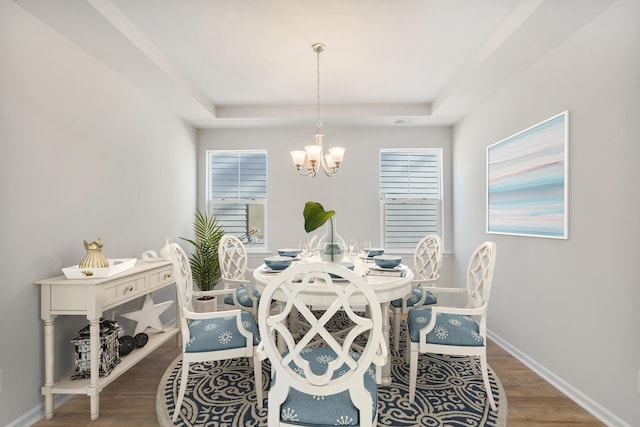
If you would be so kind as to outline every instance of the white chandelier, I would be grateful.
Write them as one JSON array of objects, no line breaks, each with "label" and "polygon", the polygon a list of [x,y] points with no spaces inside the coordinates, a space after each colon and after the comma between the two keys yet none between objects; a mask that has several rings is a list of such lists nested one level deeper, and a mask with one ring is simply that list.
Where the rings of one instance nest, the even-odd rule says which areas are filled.
[{"label": "white chandelier", "polygon": [[322,143],[323,142],[322,125],[320,118],[320,53],[325,50],[325,45],[321,43],[316,43],[311,46],[317,55],[317,115],[315,141],[315,145],[311,145],[305,146],[305,150],[290,151],[291,156],[294,164],[298,172],[304,176],[310,175],[315,177],[320,167],[327,176],[332,176],[337,172],[340,165],[343,160],[345,149],[344,147],[333,147],[328,149],[328,154],[324,155]]}]

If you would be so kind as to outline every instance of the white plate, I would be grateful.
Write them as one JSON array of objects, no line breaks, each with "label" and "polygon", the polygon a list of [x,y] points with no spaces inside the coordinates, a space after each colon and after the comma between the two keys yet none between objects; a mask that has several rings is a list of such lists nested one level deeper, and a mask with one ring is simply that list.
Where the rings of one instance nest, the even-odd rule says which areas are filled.
[{"label": "white plate", "polygon": [[373,265],[368,268],[381,271],[398,271],[403,270],[407,268],[407,266],[403,264],[399,264],[398,266],[391,268],[386,268],[380,267],[376,265]]},{"label": "white plate", "polygon": [[280,273],[286,270],[286,267],[285,269],[275,270],[277,269],[272,269],[269,267],[265,265],[262,268],[262,272],[268,274],[275,274]]}]

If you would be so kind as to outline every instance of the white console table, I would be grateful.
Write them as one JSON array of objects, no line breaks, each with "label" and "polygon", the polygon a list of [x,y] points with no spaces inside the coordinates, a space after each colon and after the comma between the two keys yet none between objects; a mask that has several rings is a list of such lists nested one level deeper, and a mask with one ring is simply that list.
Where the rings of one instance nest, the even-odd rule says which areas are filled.
[{"label": "white console table", "polygon": [[99,330],[99,321],[104,311],[140,297],[174,283],[171,261],[147,263],[138,261],[133,268],[107,278],[95,279],[67,279],[63,276],[36,281],[41,287],[41,317],[44,322],[45,380],[42,390],[45,400],[46,419],[53,418],[53,394],[85,394],[90,397],[91,421],[99,418],[99,393],[109,384],[162,344],[178,333],[178,328],[165,328],[164,332],[147,331],[149,340],[147,344],[124,357],[107,377],[99,377],[99,357],[91,357],[91,371],[89,379],[70,380],[70,374],[56,381],[54,373],[54,353],[55,320],[58,315],[83,315],[90,321],[90,355],[98,355],[100,343]]}]

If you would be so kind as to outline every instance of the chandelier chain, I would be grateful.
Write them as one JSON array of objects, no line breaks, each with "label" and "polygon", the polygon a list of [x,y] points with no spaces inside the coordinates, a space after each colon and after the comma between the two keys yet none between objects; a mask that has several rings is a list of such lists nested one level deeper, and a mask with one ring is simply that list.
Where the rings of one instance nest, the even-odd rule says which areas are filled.
[{"label": "chandelier chain", "polygon": [[316,125],[319,132],[322,128],[322,123],[320,119],[320,53],[324,50],[320,48],[316,48],[317,58],[317,121]]}]

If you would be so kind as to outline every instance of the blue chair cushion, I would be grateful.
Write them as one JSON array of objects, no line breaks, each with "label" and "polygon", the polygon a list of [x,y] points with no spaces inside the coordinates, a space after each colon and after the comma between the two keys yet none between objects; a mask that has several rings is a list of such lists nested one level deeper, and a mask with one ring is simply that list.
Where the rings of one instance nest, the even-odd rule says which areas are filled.
[{"label": "blue chair cushion", "polygon": [[[408,307],[412,307],[419,301],[420,301],[425,291],[421,286],[413,286],[410,295],[408,296],[406,306]],[[426,290],[427,294],[423,305],[428,305],[435,304],[437,301],[435,296],[430,292]],[[391,305],[398,308],[402,306],[402,299],[401,298],[391,301]]]},{"label": "blue chair cushion", "polygon": [[[348,390],[333,395],[323,396],[312,396],[296,390],[292,387],[281,407],[281,421],[289,424],[318,427],[325,427],[339,425],[359,425],[359,413],[356,407],[352,404]],[[320,375],[326,372],[328,361],[335,359],[336,355],[334,351],[328,348],[315,348],[306,350],[300,356],[308,361],[312,370],[315,374]],[[375,379],[375,368],[373,364],[367,371],[364,378],[364,384],[367,391],[371,394],[373,409],[373,421],[375,419],[377,404],[377,385]],[[332,378],[340,377],[342,371],[348,369],[346,364],[335,372]],[[303,377],[304,372],[292,361],[290,366]],[[352,356],[356,360],[360,357],[359,353],[353,352]],[[273,375],[272,386],[277,381]]]},{"label": "blue chair cushion", "polygon": [[[243,286],[235,290],[238,301],[242,307],[253,307],[253,302],[248,293],[248,287]],[[229,294],[224,298],[224,303],[228,305],[234,305],[233,295]],[[261,295],[258,291],[255,286],[249,286],[252,290],[255,297],[259,300]]]},{"label": "blue chair cushion", "polygon": [[[468,316],[443,313],[438,313],[436,319],[436,324],[432,331],[426,335],[426,342],[434,344],[465,346],[483,346],[484,342],[483,338],[479,333],[479,325],[475,320]],[[407,322],[411,341],[418,342],[420,329],[426,326],[430,321],[432,313],[430,308],[414,308],[409,311]]]},{"label": "blue chair cushion", "polygon": [[[246,346],[246,337],[239,332],[237,327],[236,316],[228,316],[224,317],[201,320],[191,320],[188,325],[190,333],[190,339],[185,348],[185,352],[203,352],[228,349],[238,348]],[[248,331],[253,333],[253,345],[258,345],[259,341],[259,333],[256,321],[251,312],[243,311],[241,315],[242,326]]]}]

